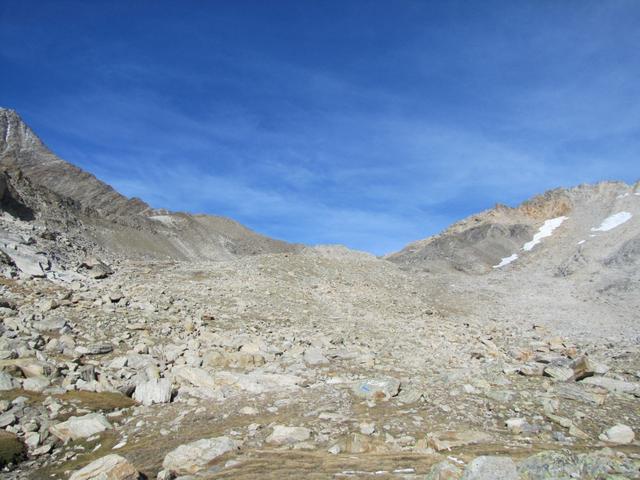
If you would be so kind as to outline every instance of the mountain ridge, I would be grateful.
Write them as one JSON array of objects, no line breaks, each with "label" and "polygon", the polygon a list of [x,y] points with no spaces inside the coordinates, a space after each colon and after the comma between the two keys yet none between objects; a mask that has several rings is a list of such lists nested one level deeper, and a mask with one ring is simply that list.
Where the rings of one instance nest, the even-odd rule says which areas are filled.
[{"label": "mountain ridge", "polygon": [[[300,246],[267,237],[252,231],[234,220],[219,216],[155,210],[141,199],[126,197],[93,175],[57,157],[23,121],[16,111],[0,107],[0,165],[5,171],[14,172],[13,178],[23,175],[34,185],[76,202],[80,211],[74,211],[72,215],[81,214],[88,233],[94,242],[121,255],[182,260],[204,260],[227,259],[237,255],[248,255],[260,253],[296,251]],[[158,218],[168,217],[170,221],[160,222]]]}]

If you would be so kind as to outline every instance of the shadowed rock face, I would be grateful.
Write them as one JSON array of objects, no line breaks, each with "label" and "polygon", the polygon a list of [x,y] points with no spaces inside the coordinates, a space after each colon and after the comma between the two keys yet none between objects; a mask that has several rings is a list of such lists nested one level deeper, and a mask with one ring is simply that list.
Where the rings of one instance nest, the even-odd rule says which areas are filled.
[{"label": "shadowed rock face", "polygon": [[[210,260],[229,259],[236,256],[296,251],[300,247],[260,235],[232,220],[223,217],[156,211],[139,199],[125,197],[92,175],[64,161],[51,152],[13,110],[0,108],[0,166],[4,172],[0,184],[0,195],[3,210],[26,220],[34,217],[33,207],[28,207],[29,199],[20,200],[16,193],[17,183],[22,177],[30,184],[32,190],[45,191],[73,207],[67,213],[69,217],[80,218],[85,231],[91,241],[120,256],[188,260]],[[51,215],[55,203],[60,203],[55,201],[37,202],[37,213],[44,218]]]},{"label": "shadowed rock face", "polygon": [[11,214],[11,215],[24,221],[32,221],[35,217],[33,210],[27,206],[14,189],[6,172],[0,172],[0,209],[1,209]]}]

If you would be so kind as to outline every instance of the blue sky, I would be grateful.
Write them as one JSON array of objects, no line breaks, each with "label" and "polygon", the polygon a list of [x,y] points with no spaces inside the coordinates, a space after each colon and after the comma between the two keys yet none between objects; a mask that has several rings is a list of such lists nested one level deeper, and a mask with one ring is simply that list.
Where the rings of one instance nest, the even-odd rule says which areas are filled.
[{"label": "blue sky", "polygon": [[640,176],[640,2],[630,1],[376,1],[62,1],[0,0],[0,105],[17,109],[51,149],[63,158],[90,171],[128,196],[139,196],[154,207],[229,216],[262,233],[299,243],[339,243],[380,254],[398,250],[406,243],[436,233],[458,219],[500,203],[514,205],[546,189],[608,179],[636,182]]}]

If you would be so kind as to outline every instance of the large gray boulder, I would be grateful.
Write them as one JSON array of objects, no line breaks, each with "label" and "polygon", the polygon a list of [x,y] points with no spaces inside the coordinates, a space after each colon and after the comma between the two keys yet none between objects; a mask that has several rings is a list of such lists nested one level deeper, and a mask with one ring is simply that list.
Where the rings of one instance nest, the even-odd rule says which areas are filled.
[{"label": "large gray boulder", "polygon": [[180,446],[166,455],[163,462],[163,467],[166,472],[179,476],[184,475],[194,474],[204,469],[212,462],[219,457],[229,452],[237,450],[241,444],[225,436],[207,439],[203,439],[187,444]]},{"label": "large gray boulder", "polygon": [[92,462],[81,469],[71,474],[68,480],[138,480],[140,476],[136,468],[123,457],[115,454],[110,454]]},{"label": "large gray boulder", "polygon": [[102,414],[96,413],[92,413],[80,417],[72,416],[66,421],[54,425],[49,428],[50,433],[64,442],[71,440],[75,440],[88,437],[112,428],[112,426]]},{"label": "large gray boulder", "polygon": [[518,473],[515,464],[511,458],[498,456],[481,456],[473,460],[466,468],[463,475],[462,480],[519,480]]},{"label": "large gray boulder", "polygon": [[154,404],[165,403],[171,402],[172,384],[168,379],[152,379],[138,384],[133,395],[133,399],[147,406]]}]

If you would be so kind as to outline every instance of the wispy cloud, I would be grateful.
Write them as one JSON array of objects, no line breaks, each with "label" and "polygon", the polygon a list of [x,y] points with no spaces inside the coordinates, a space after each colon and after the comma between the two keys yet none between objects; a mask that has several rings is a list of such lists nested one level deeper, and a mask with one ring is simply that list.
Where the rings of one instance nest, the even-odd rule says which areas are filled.
[{"label": "wispy cloud", "polygon": [[[44,17],[21,23],[0,14],[0,56],[12,67],[10,76],[0,78],[4,103],[18,108],[57,154],[97,175],[127,195],[139,196],[155,207],[228,215],[259,231],[289,240],[311,243],[337,242],[379,253],[400,249],[407,242],[435,233],[457,219],[499,203],[515,204],[549,188],[612,178],[635,181],[640,174],[637,157],[640,147],[640,62],[634,50],[640,35],[632,26],[640,11],[633,2],[563,4],[500,4],[496,10],[483,5],[473,17],[458,3],[430,8],[409,2],[407,9],[387,13],[395,18],[385,19],[377,5],[348,18],[319,17],[302,29],[294,19],[252,17],[226,6],[214,15],[177,12],[175,21],[146,14],[139,25],[123,21],[121,37],[98,29],[106,18],[118,24],[118,13],[106,5],[96,11],[76,3],[84,22],[74,23],[68,35],[60,26],[41,33]],[[40,86],[41,69],[51,81],[47,90]],[[19,75],[32,82],[11,82],[11,75]],[[35,42],[21,44],[33,31]]]}]

